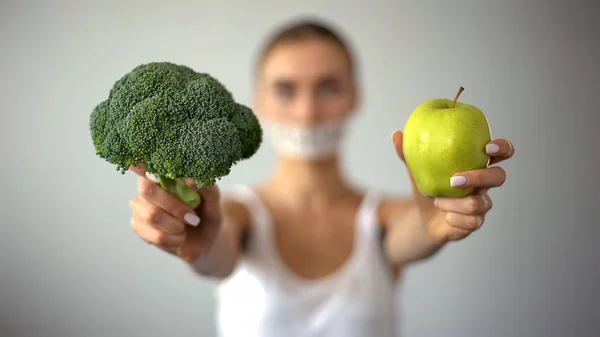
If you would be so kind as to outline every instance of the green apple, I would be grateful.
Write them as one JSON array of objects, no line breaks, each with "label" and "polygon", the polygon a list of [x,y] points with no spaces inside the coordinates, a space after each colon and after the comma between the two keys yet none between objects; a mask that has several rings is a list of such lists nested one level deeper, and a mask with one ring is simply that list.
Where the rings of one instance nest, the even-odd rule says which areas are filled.
[{"label": "green apple", "polygon": [[490,156],[486,154],[485,147],[491,140],[491,131],[486,117],[477,107],[456,101],[464,89],[461,87],[453,100],[440,98],[428,100],[417,106],[407,120],[403,134],[403,151],[406,165],[412,176],[418,190],[422,195],[430,197],[443,197],[462,198],[473,193],[474,188],[451,187],[450,178],[457,173],[467,171],[485,168],[489,165]]}]

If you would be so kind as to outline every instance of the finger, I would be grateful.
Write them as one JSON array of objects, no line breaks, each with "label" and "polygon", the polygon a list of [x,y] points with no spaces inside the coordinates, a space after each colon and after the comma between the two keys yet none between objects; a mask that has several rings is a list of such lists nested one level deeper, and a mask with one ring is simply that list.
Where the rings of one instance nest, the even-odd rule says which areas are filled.
[{"label": "finger", "polygon": [[489,165],[493,165],[510,158],[514,155],[514,148],[513,143],[509,141],[504,139],[498,139],[492,141],[486,145],[486,153],[490,155],[491,157]]},{"label": "finger", "polygon": [[135,165],[131,165],[129,168],[130,170],[143,177],[145,177],[146,173],[145,166],[143,163],[139,163]]},{"label": "finger", "polygon": [[202,187],[198,187],[198,186],[192,179],[186,178],[185,180],[187,185],[199,192],[203,198],[202,197],[202,201],[213,205],[217,204],[220,200],[220,190],[217,184],[207,185]]},{"label": "finger", "polygon": [[485,194],[475,194],[462,198],[437,198],[436,204],[438,208],[444,211],[466,215],[476,215],[485,213],[490,210],[492,206],[491,199]]},{"label": "finger", "polygon": [[184,232],[177,234],[171,234],[163,231],[151,225],[144,219],[135,213],[131,220],[131,226],[134,232],[141,238],[148,243],[161,247],[170,248],[175,248],[184,244],[186,239],[186,233]]},{"label": "finger", "polygon": [[138,163],[140,164],[130,166],[130,170],[134,172],[140,176],[144,178],[146,178],[153,182],[158,184],[160,182],[158,178],[153,174],[150,173],[145,170],[145,165],[142,163]]},{"label": "finger", "polygon": [[448,212],[446,215],[446,221],[448,225],[454,228],[459,229],[470,231],[473,231],[480,228],[483,223],[484,219],[484,215],[466,215],[452,212]]},{"label": "finger", "polygon": [[171,234],[178,235],[185,232],[185,225],[180,221],[169,214],[159,207],[142,198],[135,198],[130,203],[130,207],[135,215],[142,219],[150,225],[163,232]]},{"label": "finger", "polygon": [[450,241],[456,241],[461,240],[469,236],[473,231],[461,228],[453,225],[449,225],[446,219],[448,212],[439,219],[439,224],[440,225],[436,226],[437,230],[436,236],[441,237]]},{"label": "finger", "polygon": [[202,221],[205,222],[218,220],[220,213],[220,206],[221,194],[218,185],[214,184],[201,187],[198,187],[194,181],[190,179],[186,179],[187,185],[199,192],[202,201],[200,205],[196,210],[202,217]]},{"label": "finger", "polygon": [[129,169],[137,174],[142,177],[144,177],[150,180],[155,183],[159,183],[160,182],[158,178],[153,174],[146,171],[145,166],[143,163],[137,163],[139,164],[129,166]]},{"label": "finger", "polygon": [[151,204],[152,204],[164,210],[177,219],[195,227],[200,223],[200,219],[194,210],[181,201],[175,196],[162,189],[159,185],[147,179],[142,178],[138,180],[138,187],[141,197]]},{"label": "finger", "polygon": [[403,134],[401,131],[397,130],[392,133],[392,139],[396,153],[401,160],[404,161],[403,146]]},{"label": "finger", "polygon": [[450,180],[450,184],[452,187],[465,188],[481,188],[479,187],[489,188],[502,186],[506,180],[506,172],[500,167],[490,167],[490,168],[468,171],[455,174]]}]

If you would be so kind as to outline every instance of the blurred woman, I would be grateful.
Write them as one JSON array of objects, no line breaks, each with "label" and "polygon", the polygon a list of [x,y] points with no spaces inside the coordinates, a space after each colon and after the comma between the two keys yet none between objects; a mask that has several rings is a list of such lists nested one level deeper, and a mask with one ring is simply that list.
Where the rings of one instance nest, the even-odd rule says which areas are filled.
[{"label": "blurred woman", "polygon": [[[153,177],[138,169],[140,195],[132,200],[132,227],[141,238],[182,259],[201,275],[218,280],[218,331],[221,336],[268,337],[299,336],[396,336],[395,290],[403,268],[410,263],[428,258],[450,241],[463,239],[481,226],[492,205],[487,190],[505,183],[505,172],[499,167],[467,172],[459,172],[450,180],[454,186],[476,187],[477,193],[461,199],[439,198],[434,200],[415,193],[414,184],[412,196],[392,197],[370,190],[360,190],[345,178],[340,167],[340,144],[345,134],[345,125],[354,112],[360,98],[353,55],[342,37],[324,24],[312,21],[290,23],[269,39],[260,56],[256,71],[254,106],[268,137],[277,151],[277,161],[269,178],[255,186],[238,186],[222,193],[217,186],[199,189],[204,200],[199,209],[193,210],[162,190]],[[500,139],[489,143],[485,150],[493,157],[492,164],[511,157],[514,151],[510,142]],[[390,142],[402,161],[402,132],[395,131]]]}]

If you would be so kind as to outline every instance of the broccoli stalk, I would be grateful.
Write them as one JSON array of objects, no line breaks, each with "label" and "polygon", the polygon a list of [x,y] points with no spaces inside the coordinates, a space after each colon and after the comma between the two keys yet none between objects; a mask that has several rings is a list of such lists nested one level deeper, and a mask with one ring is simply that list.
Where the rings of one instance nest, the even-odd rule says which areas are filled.
[{"label": "broccoli stalk", "polygon": [[157,176],[161,187],[166,191],[174,195],[189,206],[194,209],[198,207],[201,203],[201,198],[198,192],[194,190],[187,185],[184,180],[180,179],[172,179],[161,176]]},{"label": "broccoli stalk", "polygon": [[114,83],[107,99],[95,106],[90,117],[91,136],[97,155],[115,166],[123,174],[133,165],[144,163],[147,172],[154,174],[159,180],[161,187],[193,208],[201,203],[199,193],[185,184],[184,178],[192,178],[199,188],[213,184],[219,179],[229,174],[233,165],[254,155],[262,142],[262,130],[256,117],[250,108],[235,101],[229,91],[211,75],[197,72],[186,66],[165,62],[156,62],[137,66]]}]

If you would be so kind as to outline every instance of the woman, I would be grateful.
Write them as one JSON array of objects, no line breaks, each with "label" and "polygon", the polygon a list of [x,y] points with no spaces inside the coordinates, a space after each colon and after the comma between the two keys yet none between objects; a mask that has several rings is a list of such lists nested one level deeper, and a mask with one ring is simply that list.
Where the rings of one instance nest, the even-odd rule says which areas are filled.
[{"label": "woman", "polygon": [[[394,289],[402,268],[409,263],[429,257],[450,241],[462,239],[480,227],[492,205],[486,190],[504,184],[505,172],[498,167],[456,174],[452,179],[454,186],[477,187],[477,194],[460,199],[440,198],[433,200],[413,192],[412,198],[395,198],[357,189],[341,175],[338,150],[346,122],[351,116],[359,99],[352,55],[344,41],[329,28],[314,22],[301,22],[287,27],[274,36],[261,55],[258,66],[254,106],[277,151],[277,163],[269,179],[255,187],[236,187],[221,195],[217,186],[200,189],[204,202],[198,210],[192,210],[159,188],[154,178],[133,167],[142,177],[139,181],[140,195],[132,200],[132,227],[141,238],[182,259],[201,275],[218,279],[218,330],[222,336],[345,336],[395,336]],[[511,157],[514,149],[507,140],[495,140],[485,148],[493,157],[492,164]],[[402,133],[398,130],[392,134],[392,143],[402,161]]]}]

